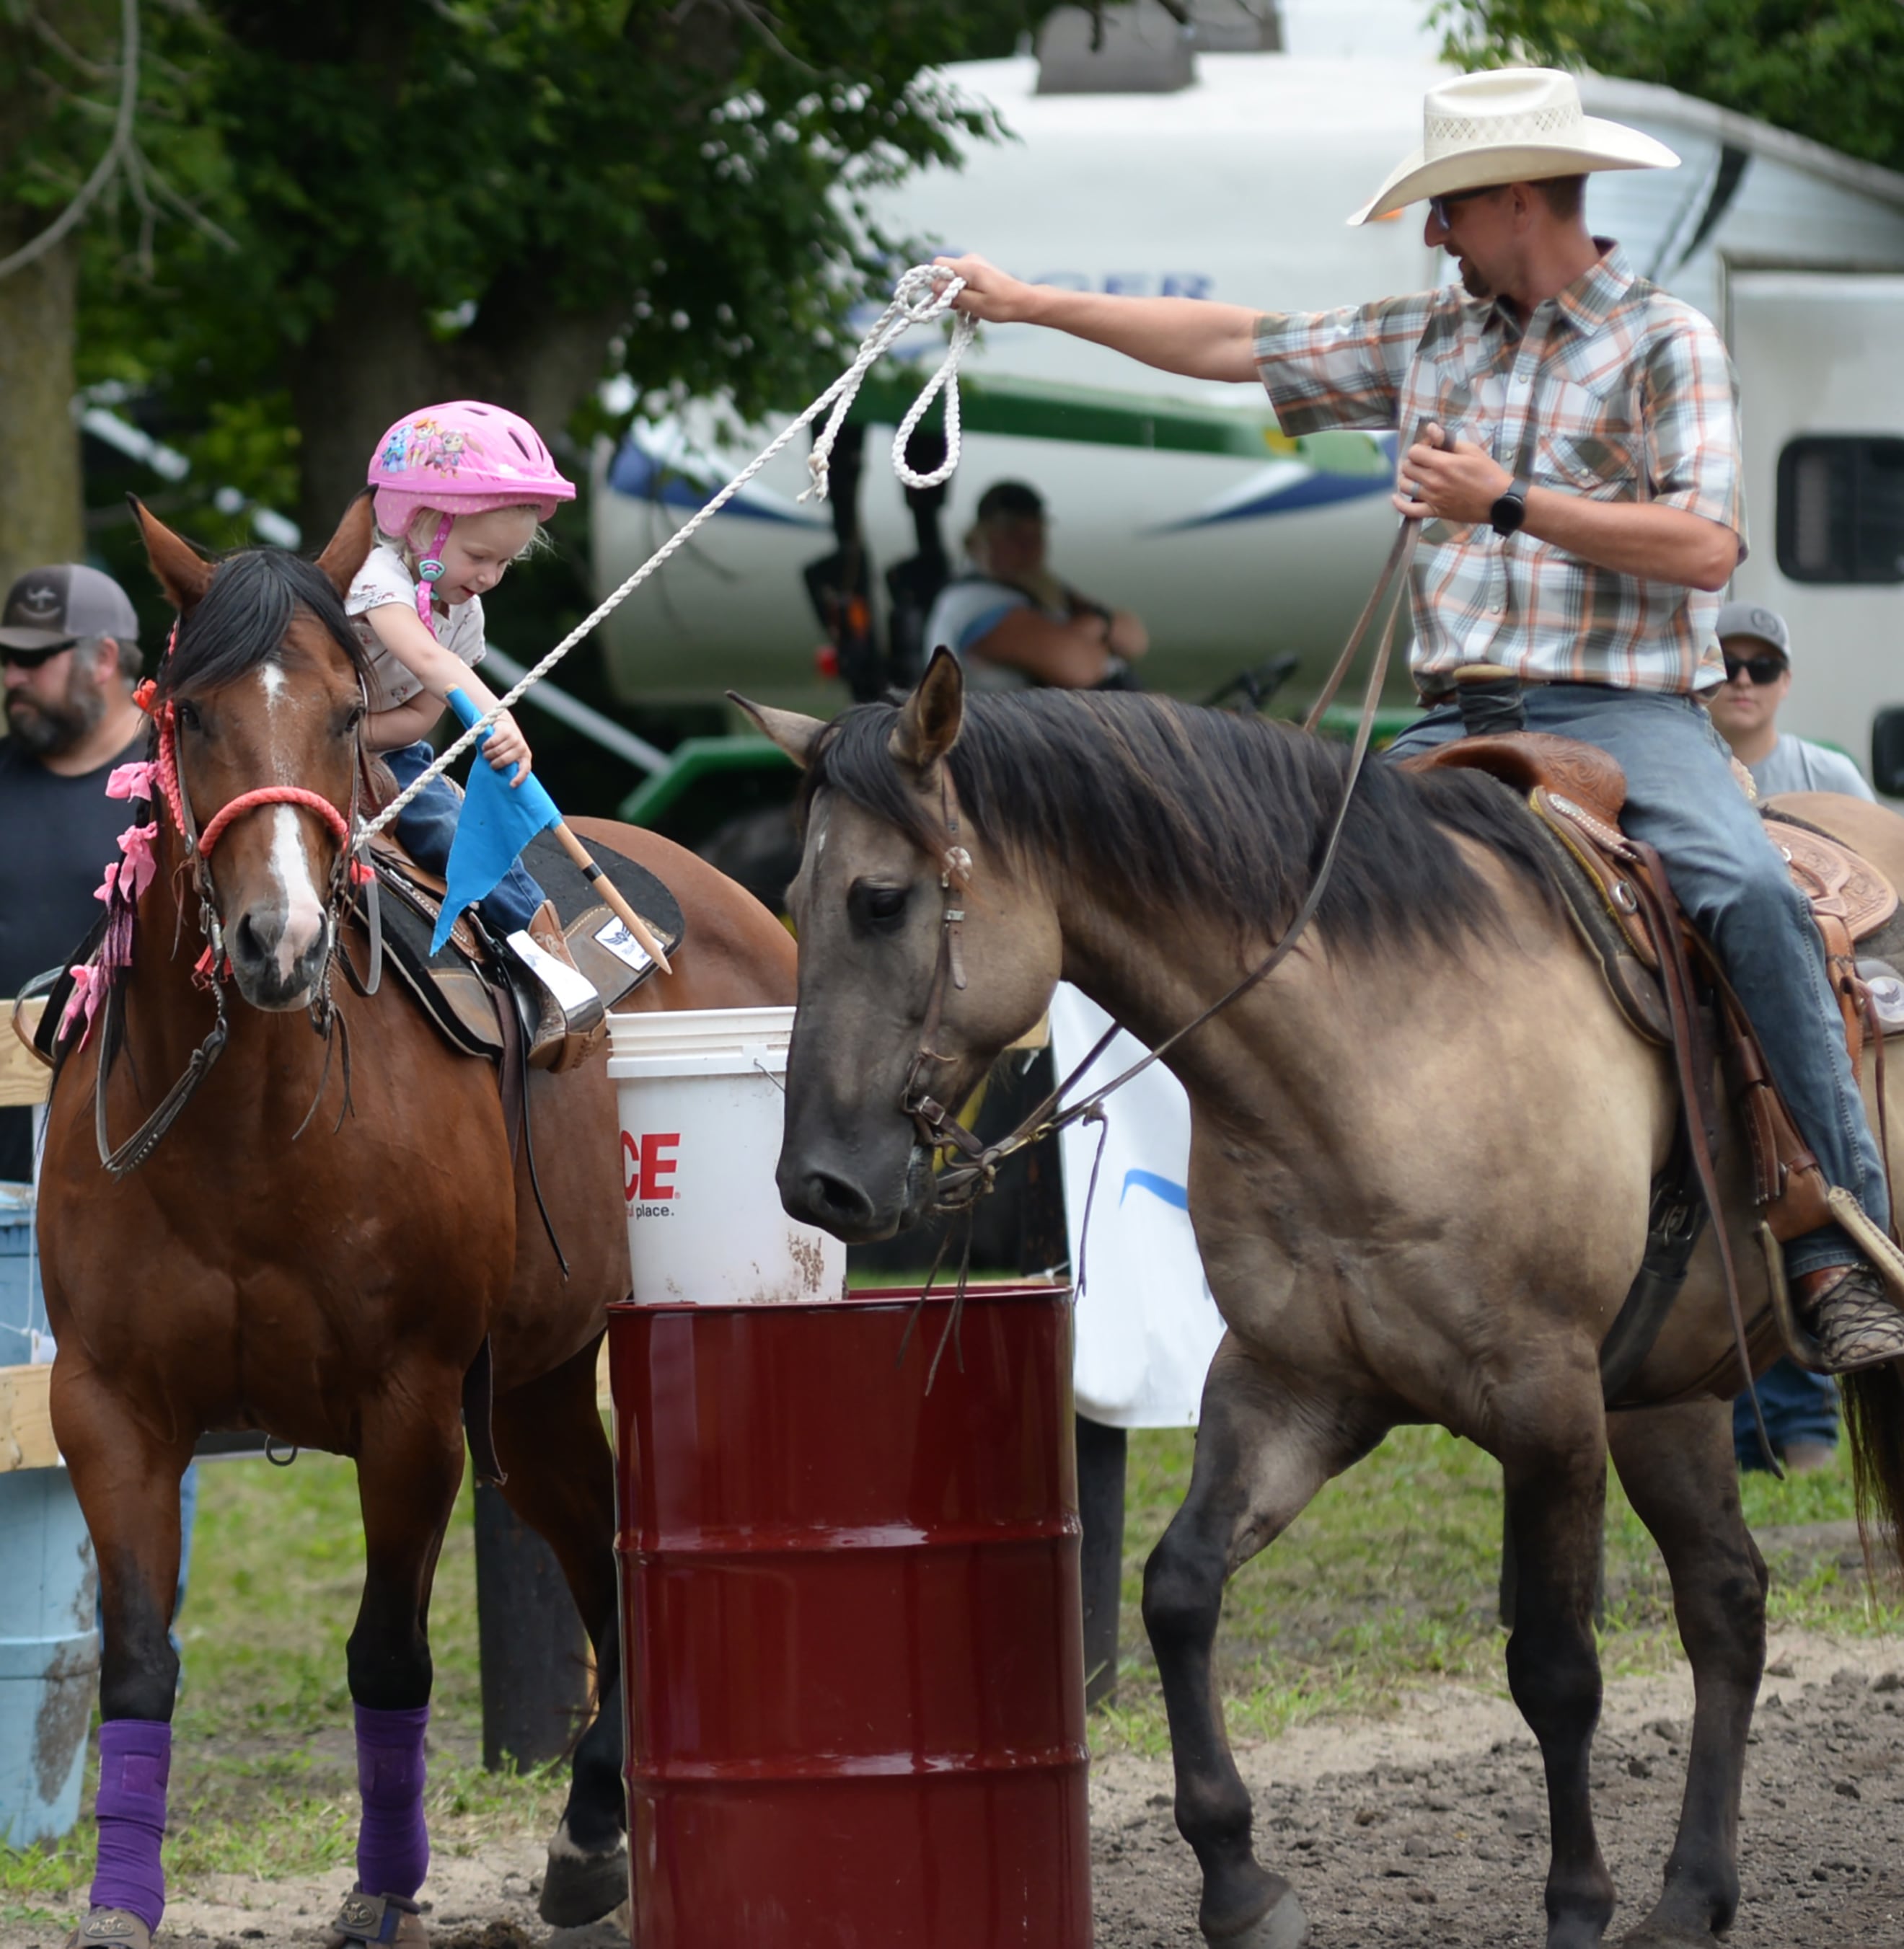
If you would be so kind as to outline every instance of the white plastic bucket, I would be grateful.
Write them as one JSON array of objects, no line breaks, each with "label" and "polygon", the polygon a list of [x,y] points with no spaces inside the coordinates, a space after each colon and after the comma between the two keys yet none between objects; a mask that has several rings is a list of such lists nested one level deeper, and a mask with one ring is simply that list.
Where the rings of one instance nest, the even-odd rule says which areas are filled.
[{"label": "white plastic bucket", "polygon": [[795,1009],[785,1007],[610,1015],[610,1076],[617,1087],[633,1296],[638,1304],[777,1304],[835,1298],[845,1288],[845,1253],[842,1242],[794,1221],[783,1212],[774,1177],[784,1125],[782,1087]]}]

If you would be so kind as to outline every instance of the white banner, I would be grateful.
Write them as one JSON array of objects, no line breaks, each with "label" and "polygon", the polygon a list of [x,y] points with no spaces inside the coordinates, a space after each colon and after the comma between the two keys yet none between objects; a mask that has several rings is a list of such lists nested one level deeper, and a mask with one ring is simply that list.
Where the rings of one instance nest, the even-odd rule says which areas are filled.
[{"label": "white banner", "polygon": [[[1078,1413],[1100,1422],[1126,1428],[1195,1425],[1206,1373],[1224,1329],[1207,1284],[1187,1208],[1190,1114],[1185,1093],[1170,1071],[1157,1064],[1115,1094],[1104,1105],[1107,1125],[1073,1124],[1059,1137],[1072,1267],[1084,1267],[1087,1285],[1076,1306],[1075,1389]],[[1066,1077],[1111,1023],[1105,1012],[1067,984],[1059,985],[1050,1007],[1051,1038],[1058,1076]],[[1142,1057],[1143,1046],[1121,1031],[1068,1097],[1075,1102]],[[1085,1239],[1087,1198],[1101,1137],[1103,1149]]]}]

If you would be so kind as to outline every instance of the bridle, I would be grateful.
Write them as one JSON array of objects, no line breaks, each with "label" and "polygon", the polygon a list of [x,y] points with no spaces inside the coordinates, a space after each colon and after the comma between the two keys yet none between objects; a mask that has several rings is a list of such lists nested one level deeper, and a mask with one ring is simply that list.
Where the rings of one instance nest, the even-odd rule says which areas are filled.
[{"label": "bridle", "polygon": [[[215,1011],[213,1025],[151,1115],[123,1143],[113,1146],[107,1128],[107,1085],[119,1037],[120,984],[116,980],[106,986],[95,1090],[95,1139],[102,1166],[116,1181],[138,1167],[157,1147],[224,1051],[230,1031],[225,984],[231,971],[210,860],[219,841],[243,817],[268,807],[285,804],[315,813],[338,843],[324,899],[325,963],[309,1009],[313,1027],[327,1042],[324,1081],[328,1080],[331,1034],[338,1023],[331,983],[344,906],[374,870],[355,856],[351,846],[366,779],[367,757],[360,735],[353,756],[350,805],[345,813],[321,793],[294,785],[265,786],[247,791],[227,802],[199,828],[181,767],[175,702],[157,698],[156,686],[148,679],[134,695],[153,723],[154,769],[161,804],[180,836],[198,906],[198,927],[205,944],[194,968],[194,983],[211,994]],[[164,654],[172,654],[179,633],[176,623]]]},{"label": "bridle", "polygon": [[994,1186],[997,1167],[1006,1158],[1076,1123],[1102,1121],[1104,1100],[1163,1057],[1171,1049],[1259,984],[1291,954],[1318,909],[1327,887],[1355,788],[1366,757],[1420,527],[1419,518],[1406,517],[1398,530],[1387,560],[1303,728],[1314,731],[1380,614],[1383,618],[1365,689],[1342,796],[1308,894],[1271,952],[1221,996],[1092,1095],[1066,1108],[1062,1100],[1121,1032],[1114,1023],[1056,1087],[1002,1139],[984,1144],[927,1088],[932,1068],[958,1061],[936,1050],[947,990],[966,987],[963,930],[973,858],[958,840],[957,813],[943,757],[940,758],[942,825],[947,842],[940,859],[941,927],[919,1044],[908,1070],[899,1105],[928,1149],[956,1157],[937,1173],[935,1213],[966,1211]]}]

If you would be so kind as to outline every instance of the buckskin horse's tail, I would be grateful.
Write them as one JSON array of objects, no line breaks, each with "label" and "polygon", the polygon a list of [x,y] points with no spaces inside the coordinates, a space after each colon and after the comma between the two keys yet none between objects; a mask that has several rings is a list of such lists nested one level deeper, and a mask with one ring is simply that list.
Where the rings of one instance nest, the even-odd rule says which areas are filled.
[{"label": "buckskin horse's tail", "polygon": [[1851,1457],[1856,1506],[1861,1533],[1870,1543],[1873,1528],[1881,1528],[1884,1549],[1896,1563],[1904,1567],[1904,1360],[1895,1360],[1841,1376],[1840,1382],[1845,1429]]}]

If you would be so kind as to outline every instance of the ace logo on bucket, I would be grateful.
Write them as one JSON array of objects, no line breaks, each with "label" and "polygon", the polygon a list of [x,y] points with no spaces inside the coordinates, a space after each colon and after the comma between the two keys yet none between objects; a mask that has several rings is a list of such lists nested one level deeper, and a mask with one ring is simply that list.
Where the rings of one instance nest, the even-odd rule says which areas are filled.
[{"label": "ace logo on bucket", "polygon": [[679,1164],[680,1132],[651,1133],[638,1136],[624,1129],[621,1136],[625,1195],[630,1218],[673,1217],[670,1206],[680,1195],[674,1181]]}]

